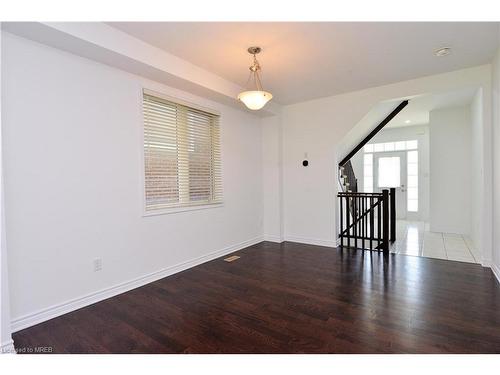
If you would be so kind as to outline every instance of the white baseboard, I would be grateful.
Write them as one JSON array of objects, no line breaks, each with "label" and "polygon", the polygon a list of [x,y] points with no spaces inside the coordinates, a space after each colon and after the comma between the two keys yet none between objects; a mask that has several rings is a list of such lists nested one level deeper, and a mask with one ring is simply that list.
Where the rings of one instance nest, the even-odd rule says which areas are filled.
[{"label": "white baseboard", "polygon": [[498,282],[500,283],[500,268],[496,265],[493,263],[491,263],[490,267]]},{"label": "white baseboard", "polygon": [[0,354],[16,354],[16,353],[13,340],[11,339],[7,341],[2,343],[0,347]]},{"label": "white baseboard", "polygon": [[338,243],[334,240],[326,240],[311,238],[300,237],[294,236],[286,236],[285,240],[287,241],[300,243],[313,245],[329,247],[337,247],[336,243]]},{"label": "white baseboard", "polygon": [[46,308],[30,314],[15,318],[11,322],[12,333],[40,323],[70,312],[134,289],[163,278],[209,261],[263,241],[263,237],[259,237],[239,243],[199,257],[149,274],[87,295]]},{"label": "white baseboard", "polygon": [[284,239],[278,236],[270,235],[264,235],[264,241],[266,241],[278,243],[282,243],[284,240]]}]

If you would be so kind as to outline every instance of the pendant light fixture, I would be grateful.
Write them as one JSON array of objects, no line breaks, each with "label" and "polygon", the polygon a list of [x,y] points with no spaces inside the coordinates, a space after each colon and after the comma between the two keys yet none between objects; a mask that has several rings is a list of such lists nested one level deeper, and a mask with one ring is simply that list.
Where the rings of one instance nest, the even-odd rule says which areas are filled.
[{"label": "pendant light fixture", "polygon": [[253,55],[253,64],[249,67],[250,71],[250,75],[247,84],[252,80],[254,86],[252,90],[242,92],[238,95],[238,99],[244,103],[246,107],[252,110],[258,110],[264,107],[267,102],[273,98],[272,94],[263,90],[259,74],[259,72],[261,69],[260,65],[256,58],[256,54],[261,52],[261,47],[248,47],[248,52]]}]

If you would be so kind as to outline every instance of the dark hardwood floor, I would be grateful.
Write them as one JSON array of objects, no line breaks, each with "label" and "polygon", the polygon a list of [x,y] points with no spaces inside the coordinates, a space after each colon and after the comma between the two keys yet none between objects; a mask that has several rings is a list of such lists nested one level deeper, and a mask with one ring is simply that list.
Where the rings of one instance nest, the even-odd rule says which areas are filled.
[{"label": "dark hardwood floor", "polygon": [[292,243],[277,244],[265,242],[234,253],[242,257],[235,262],[227,263],[220,258],[115,297],[15,333],[15,348],[52,347],[55,353],[500,353],[500,288],[491,271],[476,264],[391,254],[385,257],[381,254],[350,250],[344,250]]}]

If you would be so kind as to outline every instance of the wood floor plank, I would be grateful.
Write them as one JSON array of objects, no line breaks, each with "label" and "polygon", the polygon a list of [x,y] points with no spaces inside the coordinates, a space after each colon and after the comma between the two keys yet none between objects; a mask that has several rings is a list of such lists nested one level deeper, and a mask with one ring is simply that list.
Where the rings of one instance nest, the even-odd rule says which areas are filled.
[{"label": "wood floor plank", "polygon": [[15,345],[21,353],[34,352],[28,348],[49,347],[56,353],[500,353],[500,287],[491,271],[476,264],[392,254],[388,255],[345,249],[336,249],[288,242],[280,244],[264,242],[231,254],[241,256],[236,262],[225,262],[223,257],[13,334]]}]

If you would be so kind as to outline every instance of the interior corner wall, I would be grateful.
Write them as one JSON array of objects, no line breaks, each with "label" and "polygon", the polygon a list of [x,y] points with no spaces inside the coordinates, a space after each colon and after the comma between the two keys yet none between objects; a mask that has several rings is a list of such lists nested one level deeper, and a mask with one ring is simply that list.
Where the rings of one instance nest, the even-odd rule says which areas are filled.
[{"label": "interior corner wall", "polygon": [[435,110],[431,111],[429,116],[430,140],[430,230],[436,232],[453,233],[471,235],[471,204],[472,184],[471,173],[472,163],[472,153],[470,117],[470,110],[469,106]]},{"label": "interior corner wall", "polygon": [[470,106],[471,147],[471,164],[470,177],[473,182],[471,185],[471,231],[470,236],[474,245],[473,253],[478,253],[480,249],[483,249],[483,226],[481,225],[484,212],[483,207],[485,203],[484,194],[485,196],[485,172],[483,156],[484,145],[483,138],[483,100],[482,89],[478,89]]},{"label": "interior corner wall", "polygon": [[[10,320],[10,299],[8,281],[8,263],[6,245],[5,220],[4,197],[3,163],[3,141],[2,137],[3,131],[3,115],[1,101],[0,101],[0,354],[3,352],[9,352],[13,350]],[[1,67],[2,69],[2,35],[0,32],[0,88],[3,77]],[[0,89],[0,100],[4,92]],[[1,21],[0,23],[0,30],[1,28]]]},{"label": "interior corner wall", "polygon": [[281,116],[277,115],[276,116],[266,117],[262,119],[262,142],[263,180],[263,190],[265,193],[263,196],[263,225],[264,239],[269,241],[280,242],[284,241],[283,232],[283,225],[282,212],[283,208],[282,191],[282,139]]},{"label": "interior corner wall", "polygon": [[[492,67],[492,126],[492,140],[493,162],[493,210],[492,256],[491,262],[491,266],[497,277],[500,283],[500,43]],[[499,42],[500,40],[500,27],[499,29]]]},{"label": "interior corner wall", "polygon": [[[9,273],[12,321],[14,329],[20,329],[85,305],[258,242],[262,241],[263,203],[261,117],[151,81],[99,63],[4,32],[2,47],[2,122],[3,128],[6,229],[8,239]],[[141,92],[144,87],[221,112],[221,136],[224,203],[220,207],[143,217]],[[102,270],[94,273],[92,261],[96,258],[102,258]]]}]

